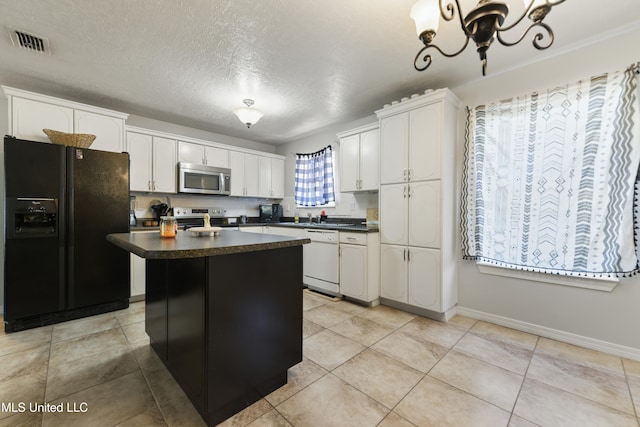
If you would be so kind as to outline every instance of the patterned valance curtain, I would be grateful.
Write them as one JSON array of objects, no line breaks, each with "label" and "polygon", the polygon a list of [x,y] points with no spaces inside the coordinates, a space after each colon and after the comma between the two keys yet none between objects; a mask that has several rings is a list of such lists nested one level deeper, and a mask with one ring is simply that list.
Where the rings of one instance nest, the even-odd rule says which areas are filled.
[{"label": "patterned valance curtain", "polygon": [[331,145],[315,153],[304,154],[296,153],[296,159],[295,182],[295,199],[296,205],[303,206],[322,206],[335,201],[334,184],[333,152]]},{"label": "patterned valance curtain", "polygon": [[638,271],[635,230],[637,223],[634,209],[637,193],[635,186],[640,156],[640,114],[638,109],[636,69],[635,65],[624,71],[605,74],[583,81],[552,89],[473,108],[468,111],[462,194],[462,237],[463,257],[503,267],[556,274],[586,276],[624,276]]}]

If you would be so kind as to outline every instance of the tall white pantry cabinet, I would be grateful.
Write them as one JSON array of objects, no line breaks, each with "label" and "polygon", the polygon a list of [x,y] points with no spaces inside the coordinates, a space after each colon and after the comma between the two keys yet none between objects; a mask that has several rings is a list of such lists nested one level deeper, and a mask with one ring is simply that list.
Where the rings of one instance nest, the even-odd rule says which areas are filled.
[{"label": "tall white pantry cabinet", "polygon": [[379,214],[381,250],[381,300],[391,305],[429,310],[445,320],[453,316],[452,309],[457,303],[455,257],[457,213],[456,206],[456,166],[455,155],[458,127],[458,120],[461,103],[448,89],[439,89],[386,106],[376,112],[380,122],[380,188],[379,192],[380,208]]}]

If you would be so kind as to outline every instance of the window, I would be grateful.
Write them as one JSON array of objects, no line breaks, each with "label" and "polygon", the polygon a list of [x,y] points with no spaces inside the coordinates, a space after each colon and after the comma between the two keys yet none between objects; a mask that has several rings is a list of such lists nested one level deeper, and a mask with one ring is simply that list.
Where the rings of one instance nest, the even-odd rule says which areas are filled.
[{"label": "window", "polygon": [[638,223],[634,203],[637,199],[636,177],[640,160],[640,114],[638,109],[636,69],[635,65],[626,70],[597,76],[590,79],[469,109],[463,185],[462,217],[463,229],[462,243],[463,257],[485,264],[525,271],[587,277],[616,277],[634,274],[638,271],[635,228]]},{"label": "window", "polygon": [[297,153],[296,158],[295,181],[295,202],[297,206],[302,207],[327,206],[332,206],[335,201],[334,182],[334,159],[332,147],[329,146],[317,152],[306,154]]}]

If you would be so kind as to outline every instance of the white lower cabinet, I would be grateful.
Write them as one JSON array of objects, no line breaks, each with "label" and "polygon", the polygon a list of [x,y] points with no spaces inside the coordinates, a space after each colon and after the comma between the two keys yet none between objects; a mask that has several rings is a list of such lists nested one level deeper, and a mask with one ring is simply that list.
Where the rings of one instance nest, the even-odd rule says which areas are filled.
[{"label": "white lower cabinet", "polygon": [[408,304],[439,312],[442,311],[441,296],[440,251],[436,249],[432,249],[408,247],[407,274],[407,284]]},{"label": "white lower cabinet", "polygon": [[282,236],[294,237],[298,237],[305,238],[305,231],[303,228],[299,228],[276,226],[263,226],[262,228],[264,234],[270,234]]},{"label": "white lower cabinet", "polygon": [[130,254],[130,273],[131,295],[131,299],[133,300],[144,299],[142,298],[145,294],[145,282],[146,278],[145,269],[145,259],[133,254]]},{"label": "white lower cabinet", "polygon": [[442,311],[441,284],[440,250],[433,249],[382,244],[381,249],[381,297],[418,307],[436,311]]},{"label": "white lower cabinet", "polygon": [[379,233],[362,233],[340,232],[340,293],[344,295],[364,302],[377,304],[379,297],[380,278],[379,273]]},{"label": "white lower cabinet", "polygon": [[380,252],[380,277],[380,296],[389,299],[400,302],[407,303],[407,269],[406,256],[407,246],[386,245],[382,244]]}]

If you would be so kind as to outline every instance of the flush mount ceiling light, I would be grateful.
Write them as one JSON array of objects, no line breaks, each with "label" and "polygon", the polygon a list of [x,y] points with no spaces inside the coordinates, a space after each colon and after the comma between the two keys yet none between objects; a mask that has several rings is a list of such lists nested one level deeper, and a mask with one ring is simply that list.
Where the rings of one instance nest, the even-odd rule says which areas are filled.
[{"label": "flush mount ceiling light", "polygon": [[[545,30],[548,42],[544,42],[545,36],[544,32],[538,32],[533,38],[532,43],[537,49],[542,50],[551,46],[554,38],[553,32],[549,26],[542,22],[553,6],[560,4],[566,0],[510,0],[506,1],[513,4],[517,1],[523,2],[525,9],[523,13],[513,24],[502,26],[509,12],[509,7],[503,2],[488,0],[480,0],[474,9],[464,16],[458,0],[443,7],[443,0],[421,0],[413,5],[410,15],[416,24],[416,29],[419,39],[426,45],[417,54],[414,61],[414,67],[419,71],[423,71],[431,65],[432,59],[430,54],[423,55],[427,49],[434,48],[446,57],[454,57],[464,51],[471,39],[475,42],[482,64],[482,73],[486,76],[487,57],[486,52],[496,38],[503,46],[512,46],[518,44],[534,26]],[[461,49],[454,53],[446,53],[439,47],[432,42],[437,33],[440,16],[446,21],[454,20],[456,13],[459,17],[461,27],[466,39]],[[526,15],[533,22],[516,41],[512,42],[505,41],[502,37],[502,33],[510,30],[520,23]]]},{"label": "flush mount ceiling light", "polygon": [[243,102],[246,106],[241,108],[235,109],[234,112],[242,123],[246,124],[248,129],[252,125],[256,123],[263,117],[264,113],[257,109],[251,108],[254,103],[253,99],[244,99]]}]

